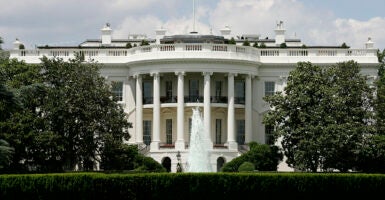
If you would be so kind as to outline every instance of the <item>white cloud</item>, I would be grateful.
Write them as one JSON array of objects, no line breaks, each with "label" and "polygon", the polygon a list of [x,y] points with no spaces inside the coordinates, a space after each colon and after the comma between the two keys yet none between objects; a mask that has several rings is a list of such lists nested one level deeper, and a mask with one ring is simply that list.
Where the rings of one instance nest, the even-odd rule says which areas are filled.
[{"label": "white cloud", "polygon": [[367,21],[360,21],[352,19],[336,19],[333,24],[335,32],[336,38],[336,42],[348,42],[357,47],[363,47],[368,37],[370,37],[378,44],[385,44],[385,36],[383,31],[385,26],[385,18],[376,17],[370,19]]},{"label": "white cloud", "polygon": [[[36,44],[55,42],[80,41],[87,39],[100,37],[100,28],[107,22],[111,23],[114,33],[114,37],[121,38],[126,38],[129,33],[143,33],[153,38],[156,29],[162,26],[168,30],[167,34],[185,34],[193,30],[192,5],[192,0],[114,0],[110,1],[98,0],[86,0],[82,1],[72,0],[63,1],[59,0],[19,0],[6,2],[6,6],[0,6],[0,35],[5,41],[3,48],[11,47],[14,38],[18,37],[27,43]],[[212,28],[214,34],[218,34],[220,29],[228,25],[232,30],[232,34],[236,35],[253,33],[259,34],[263,37],[274,37],[274,30],[276,22],[282,20],[286,29],[286,38],[293,38],[296,34],[306,45],[339,45],[344,42],[353,47],[362,48],[368,37],[371,37],[377,48],[385,48],[385,35],[383,31],[385,24],[385,17],[371,17],[359,20],[354,17],[344,18],[338,16],[326,7],[310,7],[297,0],[217,0],[203,1],[196,1],[196,29],[199,33],[208,34]]]},{"label": "white cloud", "polygon": [[310,45],[340,45],[344,42],[353,47],[362,48],[368,37],[372,37],[377,47],[385,47],[385,35],[382,30],[385,25],[385,18],[376,17],[365,21],[360,21],[352,19],[337,19],[333,13],[329,11],[316,8],[309,8],[299,1],[293,0],[243,0],[239,1],[225,0],[221,0],[216,8],[211,12],[210,19],[210,23],[215,25],[218,30],[227,25],[231,26],[233,35],[239,35],[245,33],[261,34],[261,37],[274,37],[274,30],[276,21],[282,20],[286,29],[286,38],[293,38],[295,34],[304,43]]},{"label": "white cloud", "polygon": [[139,18],[129,17],[125,18],[116,28],[112,27],[114,30],[113,36],[117,38],[127,38],[128,33],[129,34],[151,34],[156,31],[155,30],[156,28],[161,26],[162,22],[157,18],[149,15],[144,17]]}]

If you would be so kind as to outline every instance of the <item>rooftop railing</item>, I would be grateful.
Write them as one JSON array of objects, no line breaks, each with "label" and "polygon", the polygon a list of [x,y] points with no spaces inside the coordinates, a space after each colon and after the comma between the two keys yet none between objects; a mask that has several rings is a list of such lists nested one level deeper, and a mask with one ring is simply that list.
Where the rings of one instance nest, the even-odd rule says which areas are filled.
[{"label": "rooftop railing", "polygon": [[123,63],[150,60],[165,59],[222,59],[226,59],[255,62],[278,63],[295,63],[301,61],[319,62],[322,63],[337,62],[347,60],[356,60],[357,62],[372,63],[377,63],[377,49],[354,49],[332,48],[265,48],[257,48],[224,44],[208,44],[161,44],[137,47],[129,49],[119,48],[94,48],[96,47],[89,48],[85,47],[79,48],[54,48],[27,50],[10,50],[10,57],[24,60],[28,63],[39,63],[41,57],[45,56],[50,57],[59,57],[65,59],[74,58],[76,52],[84,55],[85,60],[92,59],[100,63]]}]

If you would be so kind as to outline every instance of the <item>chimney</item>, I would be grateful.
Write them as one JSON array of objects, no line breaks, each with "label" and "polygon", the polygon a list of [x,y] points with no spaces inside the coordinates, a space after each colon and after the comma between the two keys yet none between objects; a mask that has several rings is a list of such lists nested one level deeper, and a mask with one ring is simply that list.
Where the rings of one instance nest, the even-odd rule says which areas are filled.
[{"label": "chimney", "polygon": [[109,23],[105,23],[107,24],[101,29],[102,35],[102,45],[105,46],[109,46],[111,45],[112,37],[112,28],[111,30],[110,25]]},{"label": "chimney", "polygon": [[371,37],[369,37],[367,42],[365,44],[366,49],[373,49],[374,47],[374,42],[371,41]]},{"label": "chimney", "polygon": [[225,39],[231,39],[230,35],[231,31],[232,30],[228,27],[230,26],[224,26],[226,27],[220,30],[222,37],[223,35]]},{"label": "chimney", "polygon": [[14,43],[13,41],[14,50],[17,50],[22,49],[20,48],[22,44],[18,39],[17,37]]},{"label": "chimney", "polygon": [[277,26],[275,30],[275,42],[276,46],[278,46],[283,43],[285,43],[285,31],[286,31],[283,26],[283,21],[279,21],[281,22],[277,23]]},{"label": "chimney", "polygon": [[161,28],[156,30],[156,44],[160,44],[160,40],[164,37],[167,30],[165,28],[164,30],[162,26]]}]

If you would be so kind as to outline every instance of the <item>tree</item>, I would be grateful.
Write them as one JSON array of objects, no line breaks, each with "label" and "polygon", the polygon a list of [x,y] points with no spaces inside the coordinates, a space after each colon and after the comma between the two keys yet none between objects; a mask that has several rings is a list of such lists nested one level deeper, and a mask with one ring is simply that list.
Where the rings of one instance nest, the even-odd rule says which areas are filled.
[{"label": "tree", "polygon": [[38,123],[37,116],[39,115],[39,111],[38,107],[42,97],[41,93],[36,93],[38,86],[36,84],[39,77],[39,69],[37,65],[28,66],[23,62],[15,60],[3,59],[0,64],[0,71],[3,82],[2,87],[10,90],[5,92],[9,98],[1,98],[4,100],[9,99],[13,106],[8,103],[6,107],[8,110],[5,116],[0,122],[0,139],[6,140],[14,150],[14,151],[10,165],[10,169],[15,172],[19,172],[27,169],[30,162],[34,162],[32,158],[35,153],[31,147],[33,142],[33,137],[35,133],[35,130],[44,130],[40,123]]},{"label": "tree", "polygon": [[250,42],[246,39],[245,39],[242,45],[245,46],[250,46]]},{"label": "tree", "polygon": [[377,135],[371,135],[364,138],[364,142],[360,145],[361,150],[358,154],[357,162],[358,162],[357,170],[362,172],[369,173],[385,173],[385,136],[376,134]]},{"label": "tree", "polygon": [[323,68],[307,63],[298,63],[296,69],[290,72],[284,92],[263,98],[270,104],[272,109],[264,116],[264,124],[276,126],[275,137],[282,137],[282,145],[289,166],[302,170],[315,172],[319,169],[327,170],[334,169],[345,171],[349,169],[353,169],[356,165],[357,154],[360,150],[359,145],[363,140],[364,134],[371,134],[372,130],[370,124],[372,118],[370,110],[372,105],[372,91],[366,83],[366,77],[360,74],[360,68],[356,62],[350,61],[337,64],[331,67]]},{"label": "tree", "polygon": [[126,118],[122,107],[112,100],[112,94],[109,86],[99,74],[99,69],[101,66],[96,63],[84,63],[78,58],[65,62],[61,59],[57,58],[49,59],[43,56],[42,61],[43,80],[47,87],[46,101],[42,107],[44,114],[44,119],[50,122],[48,130],[56,134],[63,140],[64,146],[62,158],[64,162],[63,168],[67,170],[74,170],[76,166],[83,170],[92,170],[99,156],[107,149],[109,145],[117,145],[122,143],[123,139],[128,140],[130,136],[128,132],[129,123]]},{"label": "tree", "polygon": [[142,40],[140,46],[145,46],[149,45],[149,42],[146,40]]},{"label": "tree", "polygon": [[259,47],[262,48],[266,48],[267,47],[265,43],[262,42]]},{"label": "tree", "polygon": [[138,149],[136,146],[118,143],[114,145],[109,144],[104,148],[104,152],[101,156],[101,167],[105,170],[133,170],[135,167],[135,159],[138,155]]},{"label": "tree", "polygon": [[2,170],[10,165],[11,159],[12,153],[13,155],[14,150],[13,148],[9,146],[9,143],[2,139],[0,139],[0,170]]},{"label": "tree", "polygon": [[0,39],[0,51],[2,49],[1,46],[3,44],[3,40],[1,36]]},{"label": "tree", "polygon": [[328,78],[331,88],[328,94],[330,100],[328,110],[330,120],[325,128],[328,134],[325,135],[323,143],[332,148],[328,148],[323,155],[324,162],[323,169],[337,169],[343,172],[354,169],[357,165],[357,154],[361,149],[360,147],[366,136],[373,134],[375,130],[373,124],[374,117],[373,112],[373,90],[367,83],[367,77],[360,73],[360,66],[355,62],[350,61],[337,64],[328,69]]},{"label": "tree", "polygon": [[110,87],[99,74],[100,65],[92,62],[84,62],[79,57],[65,62],[59,58],[48,59],[44,56],[40,65],[27,65],[22,62],[11,60],[0,66],[6,85],[14,89],[20,102],[22,108],[13,114],[4,122],[0,124],[0,139],[4,138],[16,150],[10,167],[16,170],[30,170],[43,172],[52,171],[74,170],[76,166],[80,170],[93,170],[95,162],[99,161],[108,148],[117,148],[112,145],[120,146],[124,139],[129,140],[128,128],[130,124],[126,119],[122,108],[113,99]]},{"label": "tree", "polygon": [[235,37],[231,37],[231,38],[228,43],[231,44],[235,45],[236,43],[236,42],[234,38]]},{"label": "tree", "polygon": [[127,42],[126,47],[127,48],[129,49],[133,47],[132,46],[131,42]]},{"label": "tree", "polygon": [[385,49],[381,52],[379,49],[377,52],[378,60],[380,64],[378,72],[378,78],[375,82],[376,88],[375,111],[376,115],[376,123],[377,133],[383,135],[385,135],[385,112],[383,112],[385,109]]},{"label": "tree", "polygon": [[325,85],[326,85],[322,69],[308,62],[306,63],[298,63],[296,69],[290,72],[288,79],[287,86],[284,90],[285,95],[280,92],[274,95],[263,98],[269,103],[272,108],[264,117],[264,123],[276,127],[275,137],[282,137],[282,146],[286,156],[288,165],[298,169],[316,171],[319,166],[320,158],[319,148],[314,148],[320,145],[318,139],[321,134],[318,127],[324,126],[322,119],[325,114],[322,105],[324,94]]},{"label": "tree", "polygon": [[254,48],[258,48],[258,42],[256,41],[253,45]]},{"label": "tree", "polygon": [[376,87],[376,97],[374,102],[375,124],[376,134],[367,136],[364,138],[364,142],[360,145],[362,150],[359,154],[358,161],[359,165],[357,169],[364,172],[377,173],[385,173],[385,113],[383,112],[385,109],[385,49],[381,52],[379,49],[377,52],[378,60],[380,64],[378,72],[378,77],[374,84]]},{"label": "tree", "polygon": [[341,48],[351,48],[348,46],[347,45],[344,41],[341,46]]},{"label": "tree", "polygon": [[1,112],[0,118],[0,122],[6,121],[11,115],[14,112],[18,109],[19,105],[17,100],[13,92],[9,91],[4,83],[4,81],[0,80],[0,114]]}]

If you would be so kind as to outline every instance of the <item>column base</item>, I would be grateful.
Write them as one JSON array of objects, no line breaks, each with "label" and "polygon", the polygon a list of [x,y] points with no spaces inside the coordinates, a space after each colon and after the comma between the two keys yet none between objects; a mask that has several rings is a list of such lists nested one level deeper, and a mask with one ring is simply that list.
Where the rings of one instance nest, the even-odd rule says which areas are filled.
[{"label": "column base", "polygon": [[159,150],[159,141],[152,141],[150,145],[150,150],[152,151],[156,150],[155,151]]},{"label": "column base", "polygon": [[175,149],[178,150],[185,150],[185,144],[184,140],[177,140],[175,143]]},{"label": "column base", "polygon": [[227,142],[226,145],[227,145],[229,150],[238,150],[238,146],[237,142],[233,141],[229,142]]}]

